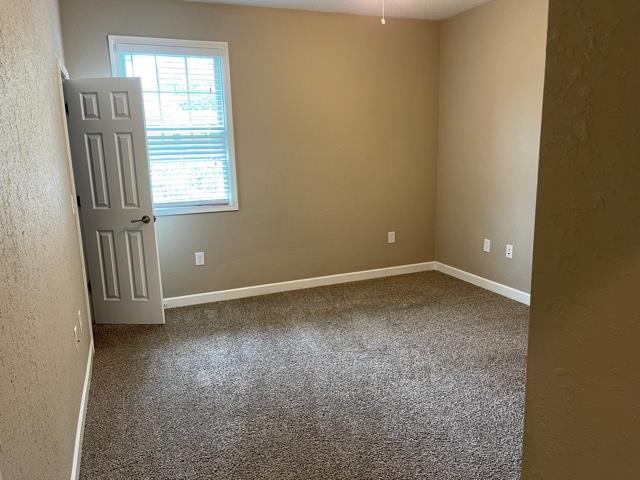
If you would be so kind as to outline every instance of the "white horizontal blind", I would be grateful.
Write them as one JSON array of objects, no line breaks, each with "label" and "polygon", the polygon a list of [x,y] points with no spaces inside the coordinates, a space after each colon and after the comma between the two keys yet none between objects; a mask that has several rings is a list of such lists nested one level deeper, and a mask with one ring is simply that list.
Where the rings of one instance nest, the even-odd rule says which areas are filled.
[{"label": "white horizontal blind", "polygon": [[154,208],[208,205],[227,205],[232,203],[232,190],[230,174],[229,142],[224,87],[223,57],[186,54],[129,51],[118,48],[117,57],[120,74],[131,77],[140,77],[142,81]]}]

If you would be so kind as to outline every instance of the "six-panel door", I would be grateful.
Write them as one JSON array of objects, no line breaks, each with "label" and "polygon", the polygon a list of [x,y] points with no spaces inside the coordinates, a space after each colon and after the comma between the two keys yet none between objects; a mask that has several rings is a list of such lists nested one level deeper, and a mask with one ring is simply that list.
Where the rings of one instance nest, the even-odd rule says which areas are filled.
[{"label": "six-panel door", "polygon": [[144,112],[140,80],[136,78],[106,78],[95,79],[69,80],[65,82],[65,99],[68,105],[68,126],[77,190],[81,200],[80,214],[92,292],[94,316],[97,323],[151,324],[164,322],[162,295],[144,121]]}]

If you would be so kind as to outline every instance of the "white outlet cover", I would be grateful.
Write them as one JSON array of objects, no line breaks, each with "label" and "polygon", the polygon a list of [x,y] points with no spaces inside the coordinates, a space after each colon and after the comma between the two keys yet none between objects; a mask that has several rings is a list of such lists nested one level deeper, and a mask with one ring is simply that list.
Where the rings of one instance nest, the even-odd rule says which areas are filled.
[{"label": "white outlet cover", "polygon": [[391,244],[395,243],[396,239],[395,236],[395,232],[388,232],[388,243]]},{"label": "white outlet cover", "polygon": [[78,349],[78,345],[80,342],[80,340],[78,334],[78,325],[74,325],[74,336],[76,352]]},{"label": "white outlet cover", "polygon": [[507,244],[506,247],[506,257],[509,258],[513,258],[513,245],[509,244]]},{"label": "white outlet cover", "polygon": [[489,239],[484,239],[483,251],[489,253],[491,250],[491,240]]},{"label": "white outlet cover", "polygon": [[195,252],[195,265],[198,266],[203,266],[205,263],[205,253],[203,252]]}]

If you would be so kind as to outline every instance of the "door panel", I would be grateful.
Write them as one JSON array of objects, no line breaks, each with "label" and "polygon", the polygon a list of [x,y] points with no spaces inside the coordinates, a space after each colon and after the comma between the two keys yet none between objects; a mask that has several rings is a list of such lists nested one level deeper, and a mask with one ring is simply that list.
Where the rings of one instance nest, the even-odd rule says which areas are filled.
[{"label": "door panel", "polygon": [[131,133],[116,133],[118,167],[120,175],[121,194],[122,208],[139,208],[139,202],[137,184],[138,182],[136,174],[136,163],[133,148],[133,139]]},{"label": "door panel", "polygon": [[96,323],[164,323],[160,275],[154,222],[137,221],[146,216],[153,219],[153,213],[141,86],[138,78],[93,79],[71,80],[65,81],[65,98],[69,108],[68,120],[70,141],[78,192],[81,199],[81,217],[83,234],[86,240],[88,268]]},{"label": "door panel", "polygon": [[93,208],[110,208],[109,188],[104,153],[103,138],[101,134],[85,134],[84,136],[89,173],[89,179],[92,191]]},{"label": "door panel", "polygon": [[116,262],[114,235],[114,231],[97,231],[97,241],[99,256],[99,262],[101,273],[101,281],[103,289],[103,298],[105,301],[114,300],[120,300],[120,294],[119,281]]},{"label": "door panel", "polygon": [[129,262],[130,282],[131,297],[135,300],[148,300],[147,292],[146,265],[144,251],[144,242],[141,231],[127,231],[126,236],[127,254]]}]

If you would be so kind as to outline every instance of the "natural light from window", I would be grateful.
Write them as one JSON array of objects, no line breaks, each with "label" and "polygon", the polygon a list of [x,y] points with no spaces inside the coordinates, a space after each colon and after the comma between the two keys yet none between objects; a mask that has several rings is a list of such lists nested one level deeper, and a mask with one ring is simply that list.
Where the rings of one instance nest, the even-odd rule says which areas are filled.
[{"label": "natural light from window", "polygon": [[143,49],[117,45],[118,73],[125,77],[141,77],[144,101],[148,147],[154,208],[158,210],[169,209],[174,213],[187,213],[191,210],[181,212],[179,207],[212,207],[205,211],[214,211],[216,206],[229,206],[235,203],[235,182],[230,144],[232,138],[228,124],[227,99],[225,88],[225,58],[221,55],[212,55],[177,53],[176,48],[169,48],[167,54],[156,48],[147,53]]}]

